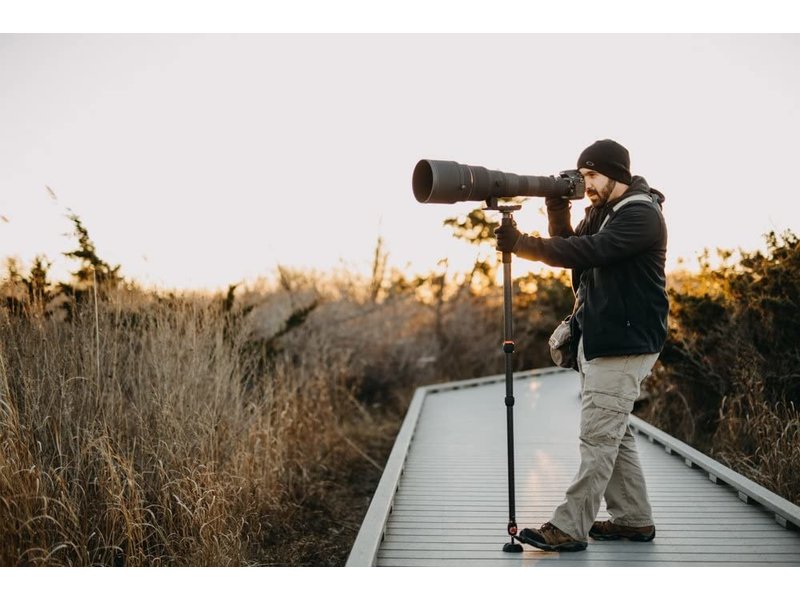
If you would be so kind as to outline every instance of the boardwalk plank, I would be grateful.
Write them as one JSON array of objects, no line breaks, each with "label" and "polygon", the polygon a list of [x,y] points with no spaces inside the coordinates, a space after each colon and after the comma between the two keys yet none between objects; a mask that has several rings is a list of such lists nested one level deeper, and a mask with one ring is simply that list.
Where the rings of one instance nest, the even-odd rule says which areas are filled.
[{"label": "boardwalk plank", "polygon": [[771,567],[788,566],[797,566],[797,562],[789,561],[772,561],[767,564],[726,560],[716,561],[700,561],[696,560],[666,564],[662,562],[642,561],[634,564],[623,561],[599,560],[588,560],[578,564],[569,561],[547,560],[516,562],[510,557],[498,559],[488,559],[484,558],[474,559],[428,559],[421,563],[416,559],[408,559],[386,558],[381,560],[381,566],[392,566],[396,567],[405,566],[452,567],[574,567],[582,566],[589,567],[657,567],[670,566],[693,567],[750,567],[767,566]]},{"label": "boardwalk plank", "polygon": [[[746,532],[753,534],[749,537],[738,535],[733,537],[727,532],[715,537],[695,534],[691,538],[689,533],[683,531],[681,535],[664,535],[660,532],[653,544],[661,545],[668,541],[673,546],[697,546],[705,543],[711,546],[740,546],[744,544],[751,546],[768,546],[793,547],[795,551],[800,550],[800,544],[795,537],[788,536],[781,538],[770,536],[764,536],[762,532]],[[387,548],[396,543],[401,544],[439,544],[443,542],[465,544],[490,544],[495,545],[504,543],[507,539],[507,535],[485,534],[451,534],[430,535],[389,533],[384,540],[383,547]],[[619,541],[614,544],[628,544],[624,541]]]}]

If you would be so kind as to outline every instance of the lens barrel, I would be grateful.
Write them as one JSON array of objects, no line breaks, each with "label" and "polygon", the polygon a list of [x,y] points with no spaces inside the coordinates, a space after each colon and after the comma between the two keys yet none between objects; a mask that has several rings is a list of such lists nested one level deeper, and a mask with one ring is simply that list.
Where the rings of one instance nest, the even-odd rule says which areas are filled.
[{"label": "lens barrel", "polygon": [[574,193],[574,182],[567,178],[556,178],[552,176],[522,176],[511,173],[489,170],[483,167],[464,165],[453,161],[423,160],[418,161],[412,176],[412,187],[415,198],[421,203],[433,203],[450,204],[462,201],[484,201],[488,199],[520,196],[569,197]]}]

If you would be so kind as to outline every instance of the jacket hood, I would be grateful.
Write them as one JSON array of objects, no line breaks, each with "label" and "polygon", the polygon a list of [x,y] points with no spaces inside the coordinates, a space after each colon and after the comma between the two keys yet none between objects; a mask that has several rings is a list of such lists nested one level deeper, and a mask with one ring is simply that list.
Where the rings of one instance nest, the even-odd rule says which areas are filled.
[{"label": "jacket hood", "polygon": [[655,198],[659,205],[663,205],[665,198],[664,194],[654,188],[650,187],[644,177],[638,176],[634,176],[628,189],[619,199],[623,199],[631,195],[642,193],[649,194]]}]

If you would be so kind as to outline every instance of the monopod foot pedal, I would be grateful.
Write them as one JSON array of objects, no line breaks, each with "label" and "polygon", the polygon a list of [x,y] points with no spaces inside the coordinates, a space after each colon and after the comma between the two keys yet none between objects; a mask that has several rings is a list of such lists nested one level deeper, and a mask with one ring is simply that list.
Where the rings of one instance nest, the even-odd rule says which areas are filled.
[{"label": "monopod foot pedal", "polygon": [[503,545],[503,552],[512,553],[519,553],[523,552],[523,546],[512,541]]}]

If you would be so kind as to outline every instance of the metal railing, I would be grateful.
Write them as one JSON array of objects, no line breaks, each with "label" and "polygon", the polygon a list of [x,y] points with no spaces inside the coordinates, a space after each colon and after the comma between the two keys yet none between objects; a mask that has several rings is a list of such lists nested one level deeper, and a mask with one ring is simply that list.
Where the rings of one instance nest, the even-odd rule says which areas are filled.
[{"label": "metal railing", "polygon": [[736,490],[740,499],[747,503],[756,503],[773,513],[776,521],[784,527],[800,528],[800,507],[747,478],[652,425],[631,414],[630,426],[636,431],[645,436],[652,442],[661,444],[667,453],[679,455],[689,468],[699,468],[706,472],[711,481],[720,484],[724,483]]}]

